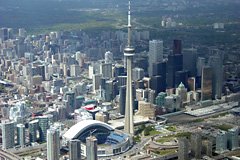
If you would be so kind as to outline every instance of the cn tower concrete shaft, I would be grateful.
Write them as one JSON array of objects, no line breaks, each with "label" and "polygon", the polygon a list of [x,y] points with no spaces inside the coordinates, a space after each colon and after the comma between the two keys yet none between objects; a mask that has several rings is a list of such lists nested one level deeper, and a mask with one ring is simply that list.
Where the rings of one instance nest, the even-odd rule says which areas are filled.
[{"label": "cn tower concrete shaft", "polygon": [[134,130],[133,115],[133,105],[132,88],[132,61],[133,57],[131,56],[127,56],[127,78],[126,99],[125,116],[125,124],[124,128],[125,132],[126,132],[133,135],[134,134]]}]

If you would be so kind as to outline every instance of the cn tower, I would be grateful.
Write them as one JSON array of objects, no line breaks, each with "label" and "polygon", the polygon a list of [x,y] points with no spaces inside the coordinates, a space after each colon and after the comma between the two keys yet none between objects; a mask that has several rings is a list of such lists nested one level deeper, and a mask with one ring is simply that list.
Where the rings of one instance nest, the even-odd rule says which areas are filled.
[{"label": "cn tower", "polygon": [[133,105],[132,88],[132,65],[133,57],[135,53],[135,49],[131,46],[131,13],[130,8],[131,10],[131,4],[130,0],[129,0],[128,21],[128,38],[127,45],[124,50],[124,55],[126,59],[127,63],[127,79],[126,94],[126,98],[125,115],[125,123],[124,128],[125,132],[129,134],[134,135],[134,130],[133,113]]}]

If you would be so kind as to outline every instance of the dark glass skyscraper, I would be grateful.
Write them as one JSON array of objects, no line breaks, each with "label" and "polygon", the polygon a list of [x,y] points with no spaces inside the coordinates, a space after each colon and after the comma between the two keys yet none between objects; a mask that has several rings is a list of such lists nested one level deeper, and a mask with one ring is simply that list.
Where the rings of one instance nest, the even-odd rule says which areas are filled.
[{"label": "dark glass skyscraper", "polygon": [[159,94],[157,93],[164,92],[165,92],[166,89],[164,79],[162,76],[156,75],[158,76],[152,76],[150,80],[150,88],[153,90],[155,90],[155,97]]},{"label": "dark glass skyscraper", "polygon": [[175,88],[177,88],[181,82],[182,83],[183,83],[186,88],[188,88],[188,78],[189,72],[185,70],[183,71],[177,71],[175,74]]},{"label": "dark glass skyscraper", "polygon": [[161,76],[161,82],[157,82],[160,83],[161,83],[161,91],[165,91],[166,89],[166,79],[167,63],[165,62],[157,62],[153,64],[153,76]]},{"label": "dark glass skyscraper", "polygon": [[194,77],[196,76],[197,72],[197,49],[191,48],[189,49],[184,49],[182,53],[183,55],[183,68],[184,70],[188,70],[189,72],[189,76]]},{"label": "dark glass skyscraper", "polygon": [[176,40],[176,38],[173,42],[173,52],[174,56],[176,54],[182,54],[182,44],[181,40]]},{"label": "dark glass skyscraper", "polygon": [[202,101],[207,100],[209,100],[213,98],[212,95],[212,80],[213,78],[212,69],[213,68],[209,67],[206,66],[202,68],[202,72],[201,89],[202,93],[201,98]]},{"label": "dark glass skyscraper", "polygon": [[124,68],[124,66],[117,65],[119,66],[115,66],[114,70],[113,74],[114,72],[114,77],[122,76],[125,75]]},{"label": "dark glass skyscraper", "polygon": [[171,88],[174,88],[175,86],[175,73],[178,71],[182,71],[183,67],[183,58],[182,54],[172,54],[168,56],[167,69],[167,86]]},{"label": "dark glass skyscraper", "polygon": [[121,86],[119,89],[119,95],[120,93],[119,102],[119,110],[121,115],[125,115],[125,111],[126,97],[126,86]]},{"label": "dark glass skyscraper", "polygon": [[183,62],[182,47],[181,40],[174,40],[173,43],[173,53],[168,55],[167,70],[167,86],[170,88],[174,88],[175,86],[175,75],[177,71],[182,71],[183,69]]}]

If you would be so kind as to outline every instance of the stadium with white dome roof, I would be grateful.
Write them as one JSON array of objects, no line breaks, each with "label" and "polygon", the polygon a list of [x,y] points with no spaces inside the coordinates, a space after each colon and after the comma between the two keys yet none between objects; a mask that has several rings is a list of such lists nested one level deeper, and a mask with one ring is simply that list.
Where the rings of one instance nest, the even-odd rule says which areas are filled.
[{"label": "stadium with white dome roof", "polygon": [[92,135],[96,137],[98,141],[98,157],[104,157],[111,156],[125,152],[129,149],[132,144],[132,137],[129,135],[121,131],[115,129],[111,126],[107,124],[100,121],[94,120],[84,120],[79,122],[73,126],[62,136],[65,141],[69,141],[74,139],[78,139],[82,142],[81,145],[82,155],[86,157],[86,138]]}]

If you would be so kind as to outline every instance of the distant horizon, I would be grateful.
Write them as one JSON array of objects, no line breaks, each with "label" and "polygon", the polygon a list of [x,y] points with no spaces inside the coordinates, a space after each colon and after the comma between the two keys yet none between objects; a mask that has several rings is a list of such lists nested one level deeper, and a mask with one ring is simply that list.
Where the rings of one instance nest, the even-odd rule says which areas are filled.
[{"label": "distant horizon", "polygon": [[[86,24],[90,21],[93,20],[105,22],[111,21],[111,23],[120,19],[126,15],[127,0],[120,1],[114,0],[42,0],[7,0],[9,1],[0,0],[0,27],[20,28],[33,29],[52,26],[60,24]],[[179,18],[183,17],[190,25],[192,20],[187,17],[187,15],[197,16],[197,14],[206,14],[215,13],[213,18],[210,16],[205,18],[211,18],[210,20],[211,24],[215,19],[221,22],[227,21],[233,19],[238,21],[240,15],[239,6],[234,3],[240,4],[240,1],[234,0],[227,1],[220,0],[216,1],[210,0],[205,0],[200,3],[196,0],[182,2],[184,1],[172,0],[173,4],[169,3],[169,7],[166,6],[168,1],[162,0],[148,0],[144,1],[136,0],[132,1],[133,5],[133,13],[136,19],[143,22],[146,25],[154,25],[154,24],[158,18],[160,23],[162,16],[178,16]],[[202,20],[199,16],[199,23],[205,23],[206,20]],[[88,10],[88,9],[95,9],[94,13]],[[224,17],[224,14],[229,14],[232,16]],[[107,10],[113,10],[114,12],[107,12]],[[224,7],[225,13],[221,13]],[[101,11],[103,8],[106,12]],[[218,3],[223,2],[225,3]]]}]

